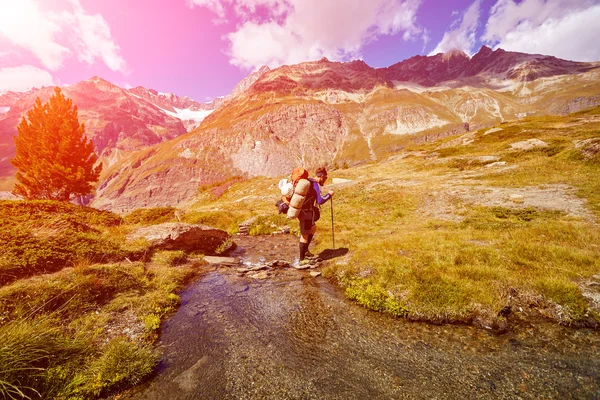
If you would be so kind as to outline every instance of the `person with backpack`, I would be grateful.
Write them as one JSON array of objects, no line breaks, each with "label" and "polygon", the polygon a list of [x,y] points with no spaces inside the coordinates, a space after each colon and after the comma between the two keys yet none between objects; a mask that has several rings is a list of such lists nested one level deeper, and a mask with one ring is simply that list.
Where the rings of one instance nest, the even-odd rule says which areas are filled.
[{"label": "person with backpack", "polygon": [[302,204],[298,218],[300,226],[300,231],[301,235],[299,243],[299,259],[301,264],[310,263],[312,259],[317,258],[308,249],[316,230],[316,226],[315,222],[319,219],[320,213],[319,208],[315,204],[321,205],[332,198],[334,193],[331,189],[326,195],[321,195],[320,187],[324,185],[328,178],[326,168],[322,167],[316,170],[316,178],[309,178],[310,183],[310,187],[303,204]]}]

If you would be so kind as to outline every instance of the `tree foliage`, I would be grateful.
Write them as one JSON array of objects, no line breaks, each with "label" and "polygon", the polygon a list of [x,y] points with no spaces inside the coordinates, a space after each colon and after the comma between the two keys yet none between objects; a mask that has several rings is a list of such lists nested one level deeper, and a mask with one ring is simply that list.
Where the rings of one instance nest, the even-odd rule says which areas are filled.
[{"label": "tree foliage", "polygon": [[16,156],[9,161],[18,169],[13,193],[29,199],[46,199],[67,201],[76,196],[82,196],[92,192],[94,183],[98,181],[102,165],[94,166],[97,159],[92,142],[86,138],[84,125],[79,123],[77,108],[71,101],[62,94],[60,88],[56,87],[54,95],[44,104],[37,98],[34,106],[21,121],[18,127],[18,135],[14,137],[16,148]]}]

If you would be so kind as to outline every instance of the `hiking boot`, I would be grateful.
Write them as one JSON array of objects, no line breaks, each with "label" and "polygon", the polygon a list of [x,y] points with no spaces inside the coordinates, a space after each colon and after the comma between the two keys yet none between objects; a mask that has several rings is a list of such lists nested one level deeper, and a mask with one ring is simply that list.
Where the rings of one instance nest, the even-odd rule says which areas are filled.
[{"label": "hiking boot", "polygon": [[305,258],[305,259],[299,262],[299,266],[308,266],[314,263],[312,259]]}]

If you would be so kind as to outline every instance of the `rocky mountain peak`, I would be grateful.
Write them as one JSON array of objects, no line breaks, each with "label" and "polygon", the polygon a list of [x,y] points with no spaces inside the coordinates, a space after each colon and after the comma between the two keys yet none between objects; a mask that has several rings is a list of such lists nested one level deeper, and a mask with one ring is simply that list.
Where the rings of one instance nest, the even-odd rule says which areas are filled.
[{"label": "rocky mountain peak", "polygon": [[487,57],[493,53],[495,52],[489,47],[484,45],[480,48],[480,49],[473,57],[479,56],[477,57]]}]

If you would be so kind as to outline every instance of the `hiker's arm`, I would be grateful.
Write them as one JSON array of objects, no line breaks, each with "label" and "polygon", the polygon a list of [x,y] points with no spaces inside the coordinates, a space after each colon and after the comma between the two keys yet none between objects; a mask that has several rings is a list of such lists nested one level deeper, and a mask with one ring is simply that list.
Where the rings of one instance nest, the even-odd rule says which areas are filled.
[{"label": "hiker's arm", "polygon": [[313,186],[316,192],[316,201],[319,205],[323,204],[328,200],[331,198],[333,193],[331,192],[323,196],[321,194],[319,185],[316,181],[315,183],[314,181]]}]

